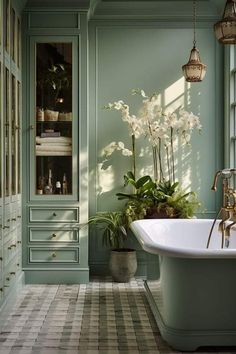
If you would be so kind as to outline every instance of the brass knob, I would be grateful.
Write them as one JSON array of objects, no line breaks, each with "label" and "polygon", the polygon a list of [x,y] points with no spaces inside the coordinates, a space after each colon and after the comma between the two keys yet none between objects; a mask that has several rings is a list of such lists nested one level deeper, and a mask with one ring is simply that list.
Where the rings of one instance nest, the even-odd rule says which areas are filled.
[{"label": "brass knob", "polygon": [[10,222],[10,219],[7,219],[7,222]]},{"label": "brass knob", "polygon": [[58,236],[54,233],[50,236],[53,238],[57,237]]},{"label": "brass knob", "polygon": [[0,288],[0,292],[3,292],[3,288]]},{"label": "brass knob", "polygon": [[21,244],[21,241],[19,240],[16,242],[19,244]]},{"label": "brass knob", "polygon": [[0,261],[4,260],[2,259],[4,258],[0,257]]},{"label": "brass knob", "polygon": [[8,277],[5,278],[7,279],[5,280],[10,281],[10,278]]},{"label": "brass knob", "polygon": [[55,252],[53,252],[51,256],[54,258],[57,256]]},{"label": "brass knob", "polygon": [[34,125],[30,125],[30,129],[33,130],[34,130]]},{"label": "brass knob", "polygon": [[57,216],[58,215],[54,212],[53,211],[53,216]]},{"label": "brass knob", "polygon": [[20,265],[18,262],[17,264],[18,268]]},{"label": "brass knob", "polygon": [[8,249],[11,250],[11,246],[9,246]]}]

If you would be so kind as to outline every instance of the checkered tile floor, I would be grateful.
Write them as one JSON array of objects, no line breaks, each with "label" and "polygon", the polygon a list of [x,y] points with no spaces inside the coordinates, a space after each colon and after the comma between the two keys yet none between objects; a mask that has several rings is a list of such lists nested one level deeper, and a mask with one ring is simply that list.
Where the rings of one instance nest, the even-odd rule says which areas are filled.
[{"label": "checkered tile floor", "polygon": [[86,285],[26,285],[20,294],[12,311],[7,318],[0,334],[0,354],[10,354],[14,353],[21,354],[73,354],[77,353],[84,354],[109,353],[113,354],[120,353],[126,354],[153,353],[164,353],[171,354],[175,352],[163,342],[147,301],[142,280],[134,280],[127,284],[119,283],[114,283],[109,279],[101,280],[95,279]]}]

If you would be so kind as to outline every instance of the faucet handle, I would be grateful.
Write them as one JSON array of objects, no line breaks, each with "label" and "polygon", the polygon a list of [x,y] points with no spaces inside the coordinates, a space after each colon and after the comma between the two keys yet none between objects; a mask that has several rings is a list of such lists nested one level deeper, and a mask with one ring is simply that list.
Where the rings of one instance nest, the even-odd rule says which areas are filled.
[{"label": "faucet handle", "polygon": [[231,178],[232,174],[232,170],[230,169],[223,169],[221,172],[222,177],[227,179]]},{"label": "faucet handle", "polygon": [[228,183],[227,180],[231,178],[232,174],[232,172],[236,172],[236,169],[231,169],[227,168],[227,169],[220,170],[215,173],[213,185],[211,189],[214,191],[218,190],[217,189],[216,184],[217,186],[218,177],[221,176],[222,176],[223,180],[223,184],[226,183],[226,184]]}]

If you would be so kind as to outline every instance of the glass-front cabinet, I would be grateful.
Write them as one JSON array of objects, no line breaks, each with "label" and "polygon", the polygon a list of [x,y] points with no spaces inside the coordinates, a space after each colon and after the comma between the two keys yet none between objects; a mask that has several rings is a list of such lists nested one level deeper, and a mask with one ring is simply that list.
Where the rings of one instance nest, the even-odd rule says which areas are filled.
[{"label": "glass-front cabinet", "polygon": [[78,134],[76,134],[78,117],[75,102],[73,95],[76,90],[77,83],[75,79],[77,70],[74,59],[75,55],[75,41],[57,41],[54,37],[51,41],[45,42],[34,41],[33,45],[35,54],[34,69],[35,74],[34,97],[32,101],[36,104],[32,107],[31,141],[33,142],[32,157],[34,167],[31,171],[33,183],[31,187],[31,191],[32,199],[39,198],[56,199],[54,198],[71,199],[76,198],[77,183],[76,179],[77,161],[75,154],[77,147]]}]

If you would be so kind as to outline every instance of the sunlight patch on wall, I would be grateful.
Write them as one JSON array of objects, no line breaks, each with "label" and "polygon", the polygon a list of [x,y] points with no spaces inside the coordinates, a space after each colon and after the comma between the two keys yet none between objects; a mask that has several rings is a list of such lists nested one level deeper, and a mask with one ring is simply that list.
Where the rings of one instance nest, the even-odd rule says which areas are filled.
[{"label": "sunlight patch on wall", "polygon": [[114,173],[113,168],[114,167],[110,166],[105,169],[102,168],[102,166],[104,165],[100,164],[98,166],[99,175],[98,173],[99,179],[98,183],[99,187],[99,192],[102,193],[108,192],[114,188]]},{"label": "sunlight patch on wall", "polygon": [[185,105],[186,94],[186,87],[189,91],[190,85],[190,83],[187,84],[187,88],[186,84],[184,77],[181,77],[181,78],[172,84],[167,88],[164,91],[164,104],[167,111],[173,111],[179,108],[180,107]]}]

